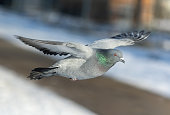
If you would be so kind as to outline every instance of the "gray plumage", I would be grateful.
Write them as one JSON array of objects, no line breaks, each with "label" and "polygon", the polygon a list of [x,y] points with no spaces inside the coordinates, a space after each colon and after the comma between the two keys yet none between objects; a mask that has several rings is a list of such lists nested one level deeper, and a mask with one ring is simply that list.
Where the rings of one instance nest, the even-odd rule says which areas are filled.
[{"label": "gray plumage", "polygon": [[108,38],[95,41],[91,44],[87,45],[79,44],[81,43],[67,42],[49,41],[32,39],[19,36],[15,36],[17,38],[26,44],[35,48],[41,51],[45,54],[54,55],[61,55],[59,56],[71,54],[70,55],[70,56],[66,58],[62,59],[58,61],[53,65],[47,68],[34,68],[28,77],[31,79],[40,79],[44,77],[57,76],[61,76],[73,79],[74,80],[80,80],[92,78],[103,75],[106,72],[114,65],[118,62],[123,62],[124,64],[123,56],[122,52],[114,48],[121,46],[133,45],[136,41],[137,42],[141,41],[147,38],[150,34],[150,32],[138,31],[140,32],[134,31],[136,32],[125,33],[121,34]]}]

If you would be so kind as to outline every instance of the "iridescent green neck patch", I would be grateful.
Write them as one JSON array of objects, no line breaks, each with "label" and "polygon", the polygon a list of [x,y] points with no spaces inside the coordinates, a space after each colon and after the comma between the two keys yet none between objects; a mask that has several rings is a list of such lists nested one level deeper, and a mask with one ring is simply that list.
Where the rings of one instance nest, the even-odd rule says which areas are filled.
[{"label": "iridescent green neck patch", "polygon": [[104,55],[100,53],[96,53],[96,56],[100,64],[105,65],[103,66],[107,66],[108,61],[106,57]]}]

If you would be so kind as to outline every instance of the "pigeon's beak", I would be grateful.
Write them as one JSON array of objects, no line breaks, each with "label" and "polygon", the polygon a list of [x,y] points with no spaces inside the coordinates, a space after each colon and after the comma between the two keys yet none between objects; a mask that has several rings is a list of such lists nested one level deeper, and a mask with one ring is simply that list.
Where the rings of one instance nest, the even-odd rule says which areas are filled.
[{"label": "pigeon's beak", "polygon": [[125,62],[124,58],[120,58],[120,62],[125,63]]}]

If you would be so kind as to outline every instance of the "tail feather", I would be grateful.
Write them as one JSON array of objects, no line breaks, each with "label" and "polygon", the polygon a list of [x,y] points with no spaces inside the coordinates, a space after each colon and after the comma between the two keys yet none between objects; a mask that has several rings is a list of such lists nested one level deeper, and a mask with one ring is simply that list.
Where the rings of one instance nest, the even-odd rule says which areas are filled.
[{"label": "tail feather", "polygon": [[44,72],[54,69],[56,69],[56,67],[52,68],[36,68],[31,71],[40,72]]},{"label": "tail feather", "polygon": [[30,78],[32,80],[38,80],[44,78],[42,77],[47,77],[51,76],[56,72],[49,72],[52,70],[57,68],[59,67],[54,67],[52,68],[36,68],[32,70],[30,74],[27,78]]}]

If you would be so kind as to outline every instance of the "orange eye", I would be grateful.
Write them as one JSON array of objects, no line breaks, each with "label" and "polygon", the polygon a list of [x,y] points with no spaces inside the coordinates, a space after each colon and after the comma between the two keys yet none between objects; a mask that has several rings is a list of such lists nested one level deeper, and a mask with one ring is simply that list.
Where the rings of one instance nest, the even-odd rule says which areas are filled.
[{"label": "orange eye", "polygon": [[115,56],[117,56],[116,52],[114,55]]}]

